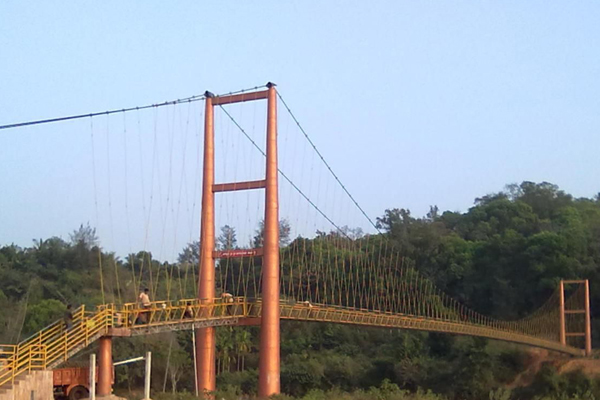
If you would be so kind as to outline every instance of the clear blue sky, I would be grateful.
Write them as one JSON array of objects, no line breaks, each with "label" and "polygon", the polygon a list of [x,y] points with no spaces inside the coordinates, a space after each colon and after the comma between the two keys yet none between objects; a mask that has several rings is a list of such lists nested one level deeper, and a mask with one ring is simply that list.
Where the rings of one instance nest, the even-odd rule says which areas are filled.
[{"label": "clear blue sky", "polygon": [[[505,184],[527,180],[552,182],[574,195],[591,197],[600,191],[600,3],[596,1],[371,1],[278,1],[78,2],[5,0],[0,5],[0,124],[146,104],[212,91],[219,93],[274,81],[332,167],[373,219],[387,208],[404,207],[421,216],[435,203],[443,210],[467,211],[475,197],[501,190]],[[0,244],[30,245],[32,239],[66,235],[81,222],[95,223],[93,202],[79,192],[90,193],[90,130],[88,121],[81,124],[56,124],[38,128],[0,131]],[[124,254],[122,227],[114,226],[113,243],[107,243],[108,228],[99,226],[104,245]],[[116,177],[111,190],[122,192]],[[117,151],[110,156],[114,163],[122,156]],[[158,252],[156,243],[147,246]],[[72,185],[86,178],[88,183]],[[105,196],[105,184],[98,195]]]}]

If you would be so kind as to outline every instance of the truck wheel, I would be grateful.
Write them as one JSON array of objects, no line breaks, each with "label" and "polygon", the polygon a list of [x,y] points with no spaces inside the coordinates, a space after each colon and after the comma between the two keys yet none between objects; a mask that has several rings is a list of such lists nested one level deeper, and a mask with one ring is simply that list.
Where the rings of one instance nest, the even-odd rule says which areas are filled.
[{"label": "truck wheel", "polygon": [[83,386],[79,385],[71,389],[69,393],[68,398],[70,400],[78,400],[89,397],[89,392],[87,388]]}]

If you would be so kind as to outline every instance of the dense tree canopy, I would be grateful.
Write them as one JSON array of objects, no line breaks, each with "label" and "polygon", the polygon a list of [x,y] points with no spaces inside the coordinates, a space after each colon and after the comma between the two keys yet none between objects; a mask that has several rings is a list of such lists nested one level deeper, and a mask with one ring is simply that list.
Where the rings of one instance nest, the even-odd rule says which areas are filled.
[{"label": "dense tree canopy", "polygon": [[[351,241],[389,241],[404,258],[404,262],[429,278],[442,290],[480,313],[502,319],[520,318],[532,312],[550,296],[561,279],[591,279],[593,316],[600,312],[600,193],[593,198],[575,198],[549,183],[524,182],[518,185],[508,185],[504,191],[481,196],[467,212],[441,211],[434,205],[424,217],[415,217],[407,209],[389,208],[376,221],[383,235],[365,235],[360,230],[344,227],[344,232],[315,232],[315,237],[291,239],[289,222],[281,221],[282,245],[313,252],[325,251],[323,238],[338,234]],[[517,347],[466,337],[331,325],[285,322],[282,326],[282,386],[287,393],[300,396],[327,390],[367,391],[377,398],[406,398],[385,396],[425,388],[455,399],[512,398],[530,399],[536,396],[592,396],[599,391],[597,383],[579,375],[558,377],[550,365],[543,368],[530,387],[509,392],[502,388],[515,379],[526,363],[527,355]],[[140,287],[149,287],[156,298],[194,296],[199,243],[192,243],[183,249],[176,265],[154,260],[151,253],[141,252],[120,258],[101,249],[94,228],[83,224],[71,234],[68,242],[57,237],[35,240],[31,247],[23,248],[10,244],[0,247],[0,342],[13,343],[60,317],[67,303],[94,305],[103,302],[133,301]],[[152,348],[158,361],[153,382],[156,390],[193,390],[193,372],[190,334],[184,333],[117,341],[118,351],[125,357]],[[232,392],[256,393],[258,332],[257,328],[219,328],[217,355],[220,386],[230,385]],[[134,365],[117,370],[117,386],[124,389],[141,384],[141,366]],[[217,241],[220,249],[238,248],[234,226],[223,226]],[[250,247],[261,246],[263,228],[259,225]],[[167,276],[179,276],[178,284],[164,283]],[[236,271],[245,265],[232,263],[226,265]],[[284,269],[283,282],[295,278]],[[600,327],[594,322],[594,344]]]}]

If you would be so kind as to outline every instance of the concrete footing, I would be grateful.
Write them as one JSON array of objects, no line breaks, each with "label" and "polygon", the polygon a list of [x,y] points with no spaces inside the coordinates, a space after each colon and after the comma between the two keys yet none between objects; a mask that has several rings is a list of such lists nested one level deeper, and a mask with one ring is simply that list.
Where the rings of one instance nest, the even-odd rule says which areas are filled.
[{"label": "concrete footing", "polygon": [[53,393],[53,373],[50,369],[45,371],[33,371],[28,374],[23,374],[16,379],[13,385],[0,389],[0,400],[54,400]]}]

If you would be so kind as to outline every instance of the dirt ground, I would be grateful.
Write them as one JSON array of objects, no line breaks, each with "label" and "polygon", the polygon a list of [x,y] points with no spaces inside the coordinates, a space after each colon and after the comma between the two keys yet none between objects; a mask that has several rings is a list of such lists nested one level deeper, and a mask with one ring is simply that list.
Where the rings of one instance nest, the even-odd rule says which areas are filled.
[{"label": "dirt ground", "polygon": [[527,351],[526,369],[516,377],[514,381],[509,385],[509,388],[528,386],[544,364],[549,363],[556,367],[559,374],[563,374],[575,371],[580,370],[586,375],[590,377],[600,377],[600,359],[595,357],[589,358],[576,358],[541,349],[532,349]]}]

